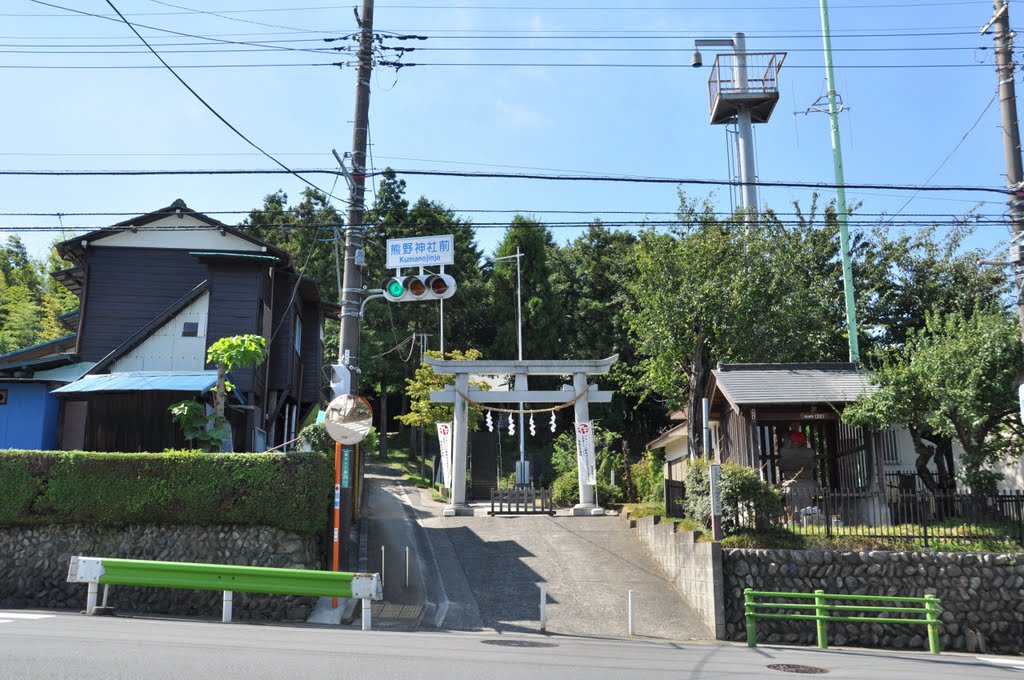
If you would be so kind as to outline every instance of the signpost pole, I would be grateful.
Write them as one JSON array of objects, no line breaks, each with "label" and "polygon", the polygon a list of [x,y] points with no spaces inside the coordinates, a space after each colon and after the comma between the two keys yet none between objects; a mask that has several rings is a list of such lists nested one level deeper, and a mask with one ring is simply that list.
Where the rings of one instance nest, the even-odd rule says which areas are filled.
[{"label": "signpost pole", "polygon": [[[335,442],[335,484],[334,493],[333,528],[332,571],[339,572],[340,521],[340,500],[341,478],[341,442]],[[337,608],[338,604],[338,597],[332,597],[332,608]]]},{"label": "signpost pole", "polygon": [[713,463],[709,466],[710,476],[710,489],[712,505],[712,530],[713,540],[717,541],[721,541],[724,536],[722,526],[722,508],[720,490],[721,466],[717,463]]}]

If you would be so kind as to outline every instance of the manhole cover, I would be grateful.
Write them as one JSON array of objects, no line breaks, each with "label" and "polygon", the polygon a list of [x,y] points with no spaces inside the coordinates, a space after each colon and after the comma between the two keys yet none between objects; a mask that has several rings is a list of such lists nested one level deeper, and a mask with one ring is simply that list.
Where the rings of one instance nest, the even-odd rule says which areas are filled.
[{"label": "manhole cover", "polygon": [[770,669],[783,672],[803,674],[824,674],[829,672],[828,669],[811,666],[795,664],[772,664],[767,666]]},{"label": "manhole cover", "polygon": [[498,646],[512,647],[531,648],[558,647],[556,644],[529,640],[507,639],[502,639],[498,640],[484,640],[483,643]]}]

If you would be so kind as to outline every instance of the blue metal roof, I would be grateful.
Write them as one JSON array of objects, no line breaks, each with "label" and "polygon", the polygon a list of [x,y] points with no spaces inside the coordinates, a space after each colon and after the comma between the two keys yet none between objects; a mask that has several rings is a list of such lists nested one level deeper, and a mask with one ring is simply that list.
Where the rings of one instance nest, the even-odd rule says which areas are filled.
[{"label": "blue metal roof", "polygon": [[53,391],[54,394],[148,391],[196,392],[201,393],[209,390],[217,384],[217,371],[136,371],[86,376]]}]

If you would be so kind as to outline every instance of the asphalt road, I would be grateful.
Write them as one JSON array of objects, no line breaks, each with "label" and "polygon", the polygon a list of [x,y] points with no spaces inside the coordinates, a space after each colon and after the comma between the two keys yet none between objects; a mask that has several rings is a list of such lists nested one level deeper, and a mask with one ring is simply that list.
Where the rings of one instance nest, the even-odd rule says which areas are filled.
[{"label": "asphalt road", "polygon": [[[800,664],[827,669],[829,678],[914,679],[1012,678],[1024,675],[1024,659],[996,659],[1003,665],[964,655],[888,654],[855,650],[828,650],[671,643],[656,641],[443,632],[364,632],[352,628],[237,624],[174,620],[87,617],[79,615],[0,611],[0,680],[49,679],[161,680],[167,678],[274,679],[333,678],[368,680],[391,678],[518,680],[534,677],[591,680],[630,678],[656,679],[667,678],[780,678],[797,676],[767,668],[772,664]],[[507,646],[542,642],[543,647]]]}]

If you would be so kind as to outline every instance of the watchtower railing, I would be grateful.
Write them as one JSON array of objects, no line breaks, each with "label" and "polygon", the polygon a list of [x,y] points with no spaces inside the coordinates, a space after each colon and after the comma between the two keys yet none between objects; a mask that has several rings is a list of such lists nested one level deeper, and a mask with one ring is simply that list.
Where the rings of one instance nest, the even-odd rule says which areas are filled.
[{"label": "watchtower railing", "polygon": [[[731,53],[718,54],[711,69],[708,83],[711,109],[714,109],[716,99],[722,94],[729,95],[747,95],[755,97],[778,93],[778,75],[787,53],[769,52],[747,52],[743,54]],[[738,84],[734,76],[734,67],[738,59],[745,59],[745,87]]]}]

